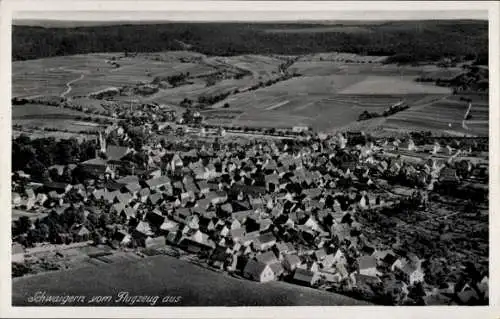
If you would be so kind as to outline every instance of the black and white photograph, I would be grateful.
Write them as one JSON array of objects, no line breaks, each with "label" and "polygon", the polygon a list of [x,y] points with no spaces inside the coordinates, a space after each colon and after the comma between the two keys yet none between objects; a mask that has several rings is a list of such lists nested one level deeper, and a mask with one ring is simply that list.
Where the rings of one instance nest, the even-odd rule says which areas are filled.
[{"label": "black and white photograph", "polygon": [[10,303],[12,307],[203,307],[382,306],[489,306],[491,281],[490,206],[491,59],[490,29],[488,9],[470,10],[347,10],[299,12],[291,10],[292,1],[282,5],[282,11],[177,10],[121,11],[118,1],[114,11],[17,10],[12,13],[10,65],[10,103],[2,151],[9,171],[2,183],[10,242]]}]

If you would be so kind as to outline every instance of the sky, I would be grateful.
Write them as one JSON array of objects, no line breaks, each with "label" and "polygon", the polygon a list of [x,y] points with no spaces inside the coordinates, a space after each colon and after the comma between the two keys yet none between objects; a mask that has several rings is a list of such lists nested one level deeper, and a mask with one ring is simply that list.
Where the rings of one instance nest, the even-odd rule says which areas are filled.
[{"label": "sky", "polygon": [[13,20],[53,20],[76,21],[170,21],[266,21],[331,20],[415,20],[438,19],[488,19],[488,12],[484,10],[471,11],[465,10],[430,11],[341,11],[337,10],[309,11],[267,11],[219,11],[14,11]]}]

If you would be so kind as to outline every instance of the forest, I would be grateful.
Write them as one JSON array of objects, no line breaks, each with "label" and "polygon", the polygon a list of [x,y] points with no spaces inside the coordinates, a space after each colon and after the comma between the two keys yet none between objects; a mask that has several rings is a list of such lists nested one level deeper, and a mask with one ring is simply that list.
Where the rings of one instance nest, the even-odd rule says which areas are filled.
[{"label": "forest", "polygon": [[[14,25],[12,33],[12,57],[14,61],[66,55],[100,52],[154,52],[185,49],[179,41],[191,45],[191,50],[209,55],[228,56],[242,54],[305,54],[336,51],[377,56],[393,56],[392,61],[400,63],[412,63],[422,61],[436,61],[446,57],[475,57],[477,63],[487,63],[488,43],[488,21],[472,20],[429,20],[427,21],[395,21],[373,25],[365,24],[361,25],[367,32],[325,31],[303,32],[292,33],[286,32],[266,32],[273,29],[297,28],[297,24],[231,23],[175,23],[136,25],[117,25],[49,28]],[[301,29],[318,27],[318,24],[300,24]]]}]

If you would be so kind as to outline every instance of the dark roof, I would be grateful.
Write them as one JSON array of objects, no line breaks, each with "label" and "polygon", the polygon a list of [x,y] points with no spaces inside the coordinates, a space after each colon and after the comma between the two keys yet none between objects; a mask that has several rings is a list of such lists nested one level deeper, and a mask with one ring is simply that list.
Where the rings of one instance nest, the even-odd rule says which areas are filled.
[{"label": "dark roof", "polygon": [[372,256],[361,256],[363,257],[359,257],[358,260],[359,269],[364,269],[375,268],[376,266],[376,259]]},{"label": "dark roof", "polygon": [[244,269],[244,273],[249,274],[253,279],[257,279],[262,273],[267,266],[266,264],[259,262],[255,260],[249,260],[246,265]]},{"label": "dark roof", "polygon": [[271,233],[265,233],[267,234],[263,234],[258,237],[258,241],[261,243],[269,243],[273,241],[276,241],[276,237]]},{"label": "dark roof", "polygon": [[268,252],[263,253],[256,256],[257,261],[258,261],[265,264],[271,264],[277,262],[278,262],[278,260],[274,253],[272,251],[268,251]]},{"label": "dark roof", "polygon": [[119,160],[125,156],[128,152],[128,148],[126,147],[119,146],[113,145],[108,145],[106,151],[106,155],[109,161],[110,160]]},{"label": "dark roof", "polygon": [[294,273],[293,279],[296,281],[306,283],[311,283],[314,277],[314,273],[311,271],[305,269],[297,268]]}]

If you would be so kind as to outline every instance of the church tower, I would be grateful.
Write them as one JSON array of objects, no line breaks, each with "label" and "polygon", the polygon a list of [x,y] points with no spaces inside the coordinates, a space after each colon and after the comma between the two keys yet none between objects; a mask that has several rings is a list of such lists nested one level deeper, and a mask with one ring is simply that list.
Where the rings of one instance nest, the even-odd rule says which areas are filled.
[{"label": "church tower", "polygon": [[106,153],[106,148],[107,150],[106,143],[106,137],[101,133],[103,132],[99,132],[99,140],[100,152],[102,153]]}]

